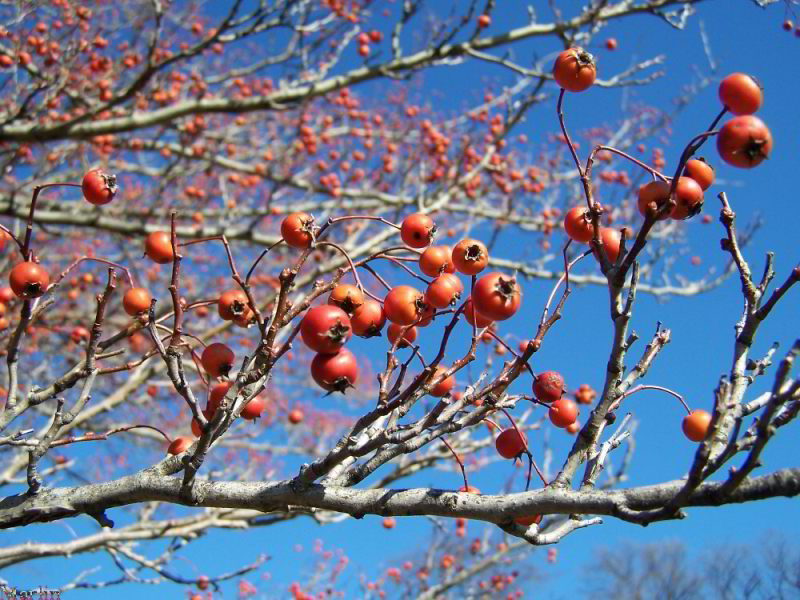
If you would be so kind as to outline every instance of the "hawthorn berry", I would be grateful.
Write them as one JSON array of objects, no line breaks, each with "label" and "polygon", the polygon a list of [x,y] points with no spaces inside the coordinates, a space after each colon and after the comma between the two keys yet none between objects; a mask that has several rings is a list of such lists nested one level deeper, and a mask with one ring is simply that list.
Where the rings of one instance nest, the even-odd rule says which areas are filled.
[{"label": "hawthorn berry", "polygon": [[205,347],[201,356],[201,364],[209,375],[213,377],[227,376],[230,371],[233,367],[235,356],[234,352],[226,345],[222,343],[216,342]]},{"label": "hawthorn berry", "polygon": [[508,459],[512,459],[517,457],[525,451],[527,440],[525,434],[512,427],[501,432],[496,439],[495,443],[497,452],[504,458]]},{"label": "hawthorn berry", "polygon": [[720,131],[717,137],[717,148],[721,158],[730,165],[742,168],[752,168],[760,164],[764,159],[768,158],[772,148],[772,135],[767,126],[757,117],[750,115],[736,117],[725,124]]},{"label": "hawthorn berry", "polygon": [[553,76],[556,82],[564,89],[571,92],[581,92],[592,86],[596,78],[596,64],[592,55],[579,47],[566,49],[557,57],[553,67]]},{"label": "hawthorn berry", "polygon": [[[451,375],[438,382],[431,390],[429,394],[435,397],[443,397],[448,395],[454,386],[454,377]],[[437,366],[431,378],[431,381],[437,379],[447,371],[447,368]]]},{"label": "hawthorn berry", "polygon": [[136,316],[140,314],[145,313],[149,310],[152,298],[150,293],[146,288],[134,287],[128,290],[123,297],[123,307],[126,313],[131,316]]},{"label": "hawthorn berry", "polygon": [[356,383],[358,376],[358,366],[354,355],[345,347],[335,354],[317,354],[311,362],[311,375],[315,382],[322,388],[330,392],[344,392]]},{"label": "hawthorn berry", "polygon": [[455,267],[452,260],[452,250],[446,246],[428,246],[420,256],[419,263],[420,271],[424,274],[430,277],[437,277],[443,273],[455,273]]},{"label": "hawthorn berry", "polygon": [[536,376],[533,386],[533,393],[539,401],[550,404],[562,397],[565,389],[563,376],[556,371],[545,371]]},{"label": "hawthorn berry", "polygon": [[176,455],[181,454],[187,450],[191,445],[193,443],[191,439],[185,436],[181,436],[174,439],[170,444],[168,448],[168,453],[172,455]]},{"label": "hawthorn berry", "polygon": [[145,255],[158,264],[164,264],[172,262],[174,257],[171,241],[170,233],[165,231],[157,231],[149,234],[146,239],[145,244]]},{"label": "hawthorn berry", "polygon": [[364,294],[357,286],[349,284],[339,284],[333,289],[328,298],[328,304],[339,307],[350,316],[360,307],[365,303]]},{"label": "hawthorn berry", "polygon": [[223,320],[230,321],[242,316],[249,310],[248,299],[246,293],[241,289],[238,288],[225,291],[220,296],[218,300],[218,314]]},{"label": "hawthorn berry", "polygon": [[576,421],[578,414],[578,406],[574,401],[566,397],[562,397],[551,404],[548,415],[551,421],[555,426],[563,428],[567,427]]},{"label": "hawthorn berry", "polygon": [[115,175],[106,173],[100,169],[92,169],[85,174],[82,181],[82,190],[84,198],[93,205],[104,205],[112,201],[118,189]]},{"label": "hawthorn berry", "polygon": [[26,261],[18,264],[12,269],[9,275],[9,284],[14,294],[21,299],[33,299],[42,296],[46,291],[50,281],[50,277],[46,270],[37,263]]},{"label": "hawthorn berry", "polygon": [[240,412],[241,419],[250,420],[254,420],[259,418],[265,407],[264,399],[260,396],[256,396],[247,402]]},{"label": "hawthorn berry", "polygon": [[392,288],[387,294],[384,300],[384,311],[388,319],[393,323],[400,325],[410,325],[417,321],[426,307],[422,293],[410,286],[404,285],[400,285]]},{"label": "hawthorn berry", "polygon": [[515,278],[498,272],[485,275],[478,280],[471,295],[475,308],[480,314],[495,321],[505,320],[513,316],[520,307],[522,296],[522,292]]},{"label": "hawthorn berry", "polygon": [[487,266],[489,257],[487,247],[481,241],[469,238],[464,238],[453,248],[452,255],[452,261],[456,269],[460,272],[466,275],[477,275]]},{"label": "hawthorn berry", "polygon": [[596,397],[596,392],[590,385],[586,384],[581,384],[578,389],[575,393],[575,400],[580,404],[591,404]]},{"label": "hawthorn berry", "polygon": [[572,240],[581,243],[587,243],[593,238],[593,230],[588,209],[584,206],[577,206],[570,209],[565,216],[564,223],[564,227],[567,234]]},{"label": "hawthorn berry", "polygon": [[699,184],[703,191],[705,191],[713,184],[715,175],[712,167],[702,158],[691,159],[686,162],[684,171],[684,175],[693,179]]},{"label": "hawthorn berry", "polygon": [[686,437],[693,442],[701,442],[707,437],[712,417],[712,415],[705,410],[697,409],[690,412],[682,421],[682,429]]},{"label": "hawthorn berry", "polygon": [[[387,330],[387,337],[390,344],[394,345],[402,333],[402,338],[398,344],[398,348],[405,348],[411,346],[417,338],[418,332],[417,327],[415,326],[408,327],[391,322]],[[406,331],[403,333],[404,328]]]},{"label": "hawthorn berry", "polygon": [[742,73],[732,73],[723,79],[719,87],[719,97],[724,106],[735,115],[751,115],[759,109],[763,101],[763,92],[758,82],[752,76]]},{"label": "hawthorn berry", "polygon": [[361,337],[372,337],[380,335],[386,321],[386,317],[382,305],[378,302],[372,299],[368,299],[354,310],[350,319],[352,329],[354,334]]},{"label": "hawthorn berry", "polygon": [[291,247],[299,249],[304,249],[309,247],[313,239],[313,230],[314,220],[312,216],[306,213],[300,212],[288,214],[281,223],[281,234],[284,240]]},{"label": "hawthorn berry", "polygon": [[352,330],[350,320],[346,313],[341,308],[330,305],[320,305],[309,310],[301,322],[300,333],[304,343],[313,351],[325,354],[336,354],[352,336]]},{"label": "hawthorn berry", "polygon": [[437,229],[432,219],[427,215],[420,213],[415,213],[406,217],[401,224],[401,237],[404,243],[413,248],[421,248],[429,245],[432,241],[436,233]]}]

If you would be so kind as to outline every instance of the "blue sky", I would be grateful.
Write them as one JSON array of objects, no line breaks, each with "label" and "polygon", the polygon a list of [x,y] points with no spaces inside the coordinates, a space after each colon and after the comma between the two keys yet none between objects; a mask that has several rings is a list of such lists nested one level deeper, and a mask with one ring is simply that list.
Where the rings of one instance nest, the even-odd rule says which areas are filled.
[{"label": "blue sky", "polygon": [[[713,265],[722,269],[728,259],[718,248],[724,232],[716,219],[720,208],[715,193],[725,190],[742,226],[758,216],[765,223],[745,252],[754,272],[761,273],[765,252],[774,251],[778,283],[798,261],[795,176],[800,128],[796,107],[800,85],[795,75],[800,39],[780,29],[784,16],[780,6],[764,11],[745,0],[715,0],[700,5],[685,30],[679,33],[650,15],[610,23],[596,38],[590,50],[598,56],[600,77],[626,68],[631,62],[666,52],[665,76],[646,87],[627,89],[596,89],[566,98],[567,118],[572,131],[619,118],[624,93],[629,99],[663,107],[684,86],[696,81],[695,68],[709,72],[700,37],[700,22],[704,24],[720,76],[736,70],[755,74],[764,86],[765,103],[758,115],[770,126],[774,140],[773,156],[757,169],[742,172],[720,162],[711,143],[701,152],[713,160],[720,183],[707,193],[704,213],[714,216],[712,225],[702,225],[698,217],[686,225],[691,251],[677,259],[675,270],[692,276]],[[273,557],[258,574],[269,572],[271,580],[263,588],[268,598],[281,598],[295,576],[310,572],[313,540],[320,537],[328,549],[342,548],[351,560],[345,574],[353,578],[364,569],[370,577],[412,555],[427,543],[432,525],[423,518],[399,519],[397,529],[384,531],[377,516],[321,528],[306,519],[250,532],[214,532],[194,544],[172,568],[186,577],[196,572],[214,574],[234,569],[264,553]],[[665,385],[679,391],[693,407],[710,409],[718,378],[730,369],[734,325],[742,308],[737,276],[701,297],[660,300],[639,294],[632,327],[642,335],[628,362],[637,358],[659,320],[672,331],[672,340],[650,371],[644,383]],[[678,538],[688,544],[693,552],[718,544],[756,542],[766,530],[779,530],[791,538],[800,534],[796,500],[778,499],[745,505],[689,510],[687,520],[642,528],[608,519],[604,525],[576,532],[558,545],[558,563],[548,566],[544,550],[536,550],[530,562],[548,578],[531,586],[543,597],[566,597],[580,589],[576,574],[597,545],[614,545],[623,540],[642,542]],[[579,287],[569,299],[563,319],[548,336],[533,365],[536,371],[557,367],[572,388],[584,382],[601,387],[611,335],[606,289],[598,287]],[[626,485],[644,485],[682,476],[696,449],[680,433],[681,407],[672,399],[656,392],[643,392],[625,401],[638,422],[636,452]],[[484,79],[512,84],[513,78],[499,68],[477,63],[467,68],[438,68],[420,77],[414,91],[435,99],[441,112],[458,111],[462,98],[482,95]],[[667,164],[674,164],[686,139],[706,126],[719,110],[715,83],[698,93],[691,106],[676,117],[671,142],[663,146]],[[68,562],[60,559],[35,561],[4,571],[2,576],[21,586],[61,583],[98,558],[80,557]],[[763,326],[752,349],[759,358],[775,340],[781,343],[780,355],[797,337],[797,293],[794,289]],[[3,533],[4,545],[44,537],[66,539],[75,532],[94,530],[87,517]],[[764,455],[763,473],[795,464],[798,448],[795,423],[771,441]],[[528,281],[525,285],[525,309],[499,331],[523,331],[538,314],[552,284]],[[519,129],[534,144],[557,129],[554,100],[533,110]],[[496,464],[470,481],[486,492],[499,491],[514,468],[507,464]],[[182,588],[168,584],[155,590],[137,585],[119,586],[113,592],[117,598],[138,598],[145,593],[181,598]],[[458,472],[432,471],[403,483],[446,488],[460,485]],[[489,33],[513,26],[525,17],[523,9],[504,7],[501,1]],[[543,54],[559,49],[555,40],[527,42],[514,50],[521,63],[527,51]],[[557,459],[570,447],[572,438],[553,430],[549,438]],[[509,230],[498,239],[498,253],[512,252],[517,240]],[[774,368],[751,388],[753,396],[768,388]],[[99,578],[115,577],[113,565],[102,557]],[[602,49],[602,42],[613,35],[620,45],[614,53]],[[71,591],[66,598],[98,596],[105,592]],[[470,523],[468,540],[485,526]],[[588,258],[578,272],[588,272],[595,268]],[[701,267],[693,267],[688,260],[695,255],[702,259]],[[225,585],[225,597],[235,596],[235,588]],[[533,436],[534,450],[542,438]]]}]

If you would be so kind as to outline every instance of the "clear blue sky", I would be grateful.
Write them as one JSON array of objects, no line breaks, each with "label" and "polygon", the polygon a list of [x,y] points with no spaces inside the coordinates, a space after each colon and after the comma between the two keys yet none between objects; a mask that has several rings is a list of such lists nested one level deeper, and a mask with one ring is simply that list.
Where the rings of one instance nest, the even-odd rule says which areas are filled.
[{"label": "clear blue sky", "polygon": [[[618,120],[624,92],[632,99],[661,107],[676,96],[682,86],[695,82],[695,67],[709,71],[701,46],[699,23],[704,23],[720,76],[736,70],[755,74],[764,86],[765,103],[758,115],[770,126],[775,141],[772,158],[750,173],[723,165],[710,143],[703,153],[714,161],[720,183],[707,193],[704,213],[714,216],[714,224],[702,225],[697,218],[687,225],[692,251],[677,260],[675,270],[692,276],[713,265],[722,269],[728,257],[718,250],[723,231],[716,219],[720,208],[715,193],[725,189],[742,225],[760,215],[765,224],[745,252],[755,272],[761,273],[765,251],[775,250],[778,281],[798,262],[796,219],[796,176],[800,122],[797,118],[799,38],[782,31],[783,9],[759,10],[748,0],[715,0],[700,5],[685,31],[677,32],[650,15],[611,23],[597,36],[592,50],[599,58],[600,77],[624,69],[632,60],[667,53],[666,76],[649,86],[624,90],[597,89],[567,98],[568,123],[573,131],[601,123],[602,114]],[[264,584],[265,598],[284,598],[292,577],[310,574],[313,539],[320,538],[328,549],[342,548],[351,560],[344,576],[355,579],[364,570],[370,578],[425,546],[432,525],[424,518],[399,519],[397,529],[385,532],[376,516],[322,528],[302,518],[288,524],[246,532],[214,532],[196,543],[170,568],[186,576],[196,573],[216,574],[236,568],[265,552],[273,557],[258,574],[269,573],[272,581]],[[672,341],[648,374],[646,383],[667,385],[683,393],[692,406],[710,409],[717,380],[730,369],[734,324],[742,309],[737,276],[699,298],[673,298],[663,303],[640,293],[632,326],[643,337],[631,355],[637,357],[659,320],[672,331]],[[536,550],[530,562],[549,579],[531,586],[542,597],[566,597],[579,590],[576,574],[597,545],[614,545],[625,539],[640,542],[679,538],[696,551],[712,544],[756,542],[765,530],[778,529],[791,537],[798,536],[797,501],[784,499],[715,509],[690,509],[687,520],[641,528],[607,519],[605,524],[574,533],[558,545],[558,563],[548,566],[544,550]],[[569,300],[564,316],[535,358],[534,369],[558,368],[572,388],[584,382],[601,387],[611,335],[606,289],[598,287],[578,288]],[[681,409],[677,403],[655,392],[639,394],[626,401],[639,423],[636,453],[627,485],[643,485],[682,476],[696,449],[680,433]],[[459,110],[462,99],[482,92],[475,85],[484,78],[511,83],[513,79],[501,69],[474,62],[468,70],[441,67],[423,77],[425,96],[434,97],[443,113]],[[19,587],[62,583],[98,560],[96,556],[36,561],[0,573]],[[672,142],[664,146],[667,164],[674,164],[685,140],[708,124],[719,109],[715,84],[700,92],[691,106],[676,118]],[[764,325],[753,348],[755,357],[763,354],[775,340],[790,347],[798,331],[798,298],[796,289]],[[32,539],[68,539],[70,530],[90,532],[95,526],[86,517],[1,534],[4,545]],[[772,440],[764,455],[764,472],[797,464],[796,423]],[[112,592],[72,591],[67,598],[99,597],[139,598],[144,594],[182,598],[182,589],[167,583],[157,589],[134,585],[116,587]],[[557,129],[555,102],[536,108],[520,129],[534,144]],[[525,329],[538,315],[551,283],[525,284],[526,310],[499,330]],[[499,491],[513,469],[510,465],[497,464],[473,479],[485,493]],[[500,2],[490,32],[519,23],[525,16],[521,3]],[[460,485],[457,472],[432,471],[402,484],[449,488]],[[533,49],[541,55],[558,49],[554,40],[522,44],[514,53],[521,63]],[[573,439],[555,430],[550,439],[557,458],[567,450]],[[98,579],[117,576],[113,566],[103,555]],[[503,233],[497,251],[512,253],[516,240]],[[609,35],[617,39],[620,47],[612,54],[600,46]],[[774,371],[753,386],[752,395],[767,389]],[[694,255],[702,257],[702,267],[693,267],[688,260]],[[469,524],[469,539],[485,526]],[[226,597],[234,597],[235,587],[226,585]],[[579,273],[594,268],[588,259]],[[303,545],[302,553],[292,549],[296,542]],[[109,516],[122,519],[119,508]],[[542,441],[534,435],[533,449]],[[424,22],[420,15],[410,25]]]}]

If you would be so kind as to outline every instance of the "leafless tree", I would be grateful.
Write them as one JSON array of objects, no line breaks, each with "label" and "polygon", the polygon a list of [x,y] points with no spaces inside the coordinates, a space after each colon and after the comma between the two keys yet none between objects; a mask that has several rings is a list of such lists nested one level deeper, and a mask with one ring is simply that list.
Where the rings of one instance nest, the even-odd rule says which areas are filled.
[{"label": "leafless tree", "polygon": [[[84,5],[64,1],[0,3],[0,215],[3,237],[2,276],[25,267],[1,293],[0,336],[7,365],[0,425],[0,529],[90,517],[99,529],[65,542],[30,540],[0,548],[0,569],[47,557],[104,552],[120,570],[119,578],[93,579],[83,572],[59,589],[98,589],[135,581],[214,587],[260,568],[267,556],[253,557],[233,571],[202,578],[183,575],[174,560],[194,539],[216,529],[249,529],[305,518],[327,525],[367,515],[481,520],[493,533],[451,552],[427,555],[437,575],[421,572],[408,597],[501,593],[509,572],[486,589],[470,588],[478,575],[505,568],[508,553],[550,544],[609,518],[641,525],[683,517],[685,508],[747,502],[800,493],[800,467],[755,474],[767,442],[800,413],[800,382],[792,373],[800,342],[787,327],[784,350],[754,348],[757,331],[800,278],[800,267],[776,276],[772,253],[755,278],[745,253],[758,221],[736,231],[738,198],[718,195],[724,265],[694,277],[679,273],[672,256],[687,245],[683,221],[670,218],[682,169],[727,114],[714,106],[670,172],[655,147],[649,164],[630,153],[666,133],[671,118],[716,78],[708,44],[708,69],[699,71],[673,108],[637,106],[581,132],[582,150],[566,123],[579,98],[554,84],[552,53],[522,61],[513,50],[542,39],[565,48],[592,44],[606,25],[621,19],[650,17],[653,28],[683,29],[701,0],[600,0],[520,11],[522,21],[507,30],[486,29],[499,6],[492,0],[453,3],[452,12],[431,1],[278,0],[221,2],[209,16],[197,2],[134,0]],[[313,378],[300,327],[305,314],[345,281],[379,302],[401,281],[427,287],[434,276],[417,273],[421,250],[403,243],[401,223],[412,213],[433,216],[444,239],[486,237],[490,268],[503,274],[502,292],[513,297],[516,283],[549,282],[551,293],[526,332],[478,325],[464,298],[437,311],[420,295],[393,342],[376,347],[381,360],[361,361],[359,386],[339,403],[309,403],[307,390],[347,388],[348,377]],[[696,296],[739,277],[744,311],[729,318],[736,328],[730,371],[720,378],[709,424],[685,479],[620,489],[632,457],[634,418],[625,414],[631,394],[651,387],[683,399],[676,391],[640,383],[673,335],[651,315],[641,320],[652,334],[641,349],[633,324],[638,294]],[[534,357],[564,316],[570,294],[583,285],[607,288],[612,332],[598,377],[603,387],[576,396],[588,405],[572,447],[563,457],[520,447],[528,471],[500,494],[471,493],[468,473],[499,460],[491,451],[501,426],[518,436],[551,427],[545,401],[510,388],[519,379],[530,390]],[[441,114],[426,95],[413,96],[417,73],[479,64],[512,79],[465,100],[457,115]],[[664,57],[657,54],[595,80],[598,88],[647,85],[663,74]],[[463,489],[402,488],[410,476],[434,469],[458,469]],[[580,250],[561,235],[564,213],[580,202],[591,238]],[[103,194],[119,189],[111,203],[80,201],[79,183],[95,167],[103,169]],[[669,184],[668,200],[637,211],[636,190],[650,178]],[[534,146],[517,129],[536,110],[553,125]],[[308,243],[288,247],[280,226],[299,211]],[[436,343],[401,345],[400,338],[435,317]],[[148,288],[153,298],[145,310],[128,310],[120,299],[133,286]],[[495,241],[507,230],[522,240],[511,257],[495,252]],[[211,343],[223,344],[237,356],[209,359],[202,356]],[[225,291],[238,293],[229,318],[216,315]],[[685,592],[692,580],[671,569],[663,581]],[[760,377],[771,377],[770,391],[757,396],[750,386]],[[141,253],[153,233],[163,234],[161,249]],[[459,390],[436,396],[449,377],[459,377]],[[300,599],[318,591],[316,579],[294,593]],[[365,25],[386,10],[389,18],[380,30]],[[264,413],[255,424],[245,418],[255,405]],[[469,293],[479,282],[475,274],[465,279]],[[761,138],[746,148],[757,159]],[[208,397],[224,386],[215,406]],[[624,453],[615,470],[610,459]]]}]

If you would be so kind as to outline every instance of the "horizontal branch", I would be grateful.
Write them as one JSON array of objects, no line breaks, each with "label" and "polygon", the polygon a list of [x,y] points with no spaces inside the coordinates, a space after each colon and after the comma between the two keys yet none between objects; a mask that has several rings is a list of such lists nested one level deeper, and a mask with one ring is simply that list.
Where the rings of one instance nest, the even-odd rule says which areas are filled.
[{"label": "horizontal branch", "polygon": [[[532,514],[589,514],[613,516],[629,522],[639,522],[638,512],[656,510],[668,503],[686,484],[682,479],[660,484],[612,491],[557,489],[551,487],[536,491],[502,495],[480,495],[427,488],[407,489],[355,489],[311,484],[298,491],[291,480],[265,483],[245,482],[213,482],[199,480],[195,483],[197,506],[250,509],[287,512],[294,506],[340,512],[360,518],[367,514],[404,516],[425,515],[469,518],[499,524],[507,523],[514,517]],[[109,524],[103,511],[115,507],[150,501],[160,501],[187,505],[181,493],[181,478],[164,476],[149,469],[111,482],[43,490],[36,496],[19,495],[7,497],[0,502],[0,528],[5,529],[37,522],[48,522],[88,513],[102,523]],[[681,506],[716,506],[782,496],[792,497],[800,493],[800,468],[789,468],[759,477],[745,479],[738,487],[727,494],[720,493],[723,483],[709,482],[701,483],[685,500]]]}]

